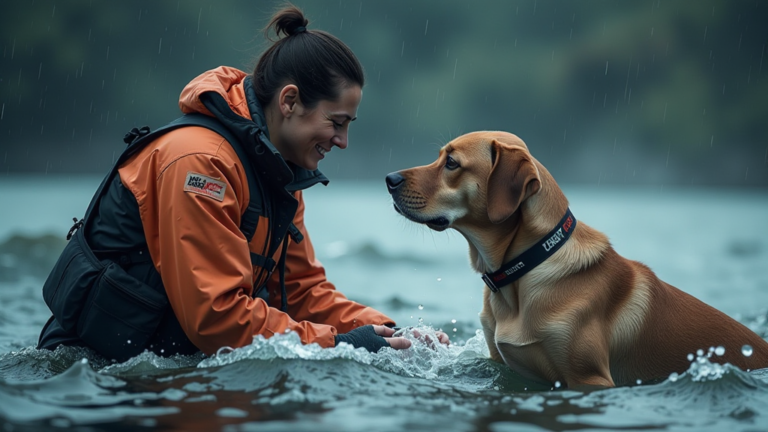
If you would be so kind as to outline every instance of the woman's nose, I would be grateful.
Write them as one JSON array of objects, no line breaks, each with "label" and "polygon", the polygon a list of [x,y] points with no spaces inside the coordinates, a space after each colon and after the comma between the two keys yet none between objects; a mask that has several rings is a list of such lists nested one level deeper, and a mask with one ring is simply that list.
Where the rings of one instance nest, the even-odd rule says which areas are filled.
[{"label": "woman's nose", "polygon": [[331,141],[334,145],[339,147],[341,149],[345,149],[348,145],[348,133],[346,130],[340,132],[335,135],[334,136]]}]

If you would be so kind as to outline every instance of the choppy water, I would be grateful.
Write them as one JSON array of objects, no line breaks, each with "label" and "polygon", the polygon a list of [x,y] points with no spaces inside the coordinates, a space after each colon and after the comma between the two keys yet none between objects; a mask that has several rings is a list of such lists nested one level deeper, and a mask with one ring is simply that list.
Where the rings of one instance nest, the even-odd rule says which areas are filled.
[{"label": "choppy water", "polygon": [[[33,349],[38,333],[49,314],[40,294],[40,284],[61,247],[72,217],[81,215],[99,179],[1,179],[0,242],[0,423],[6,431],[70,428],[86,430],[141,430],[410,431],[477,431],[613,430],[768,431],[768,370],[745,372],[718,363],[716,353],[692,359],[690,371],[658,383],[584,393],[530,385],[505,367],[489,361],[477,318],[481,297],[481,281],[468,267],[465,242],[459,235],[438,234],[405,222],[391,209],[383,182],[332,182],[328,188],[314,188],[307,193],[307,222],[314,243],[331,279],[346,295],[390,314],[401,325],[413,325],[428,333],[439,327],[452,336],[453,346],[432,348],[415,339],[412,349],[405,351],[384,350],[375,355],[346,346],[329,349],[301,345],[294,334],[282,335],[210,357],[162,358],[146,353],[121,364],[110,364],[87,350],[70,348],[50,352]],[[665,280],[732,315],[764,337],[768,336],[765,307],[768,303],[768,197],[765,192],[586,188],[565,188],[577,218],[607,233],[621,255],[647,263]]]}]

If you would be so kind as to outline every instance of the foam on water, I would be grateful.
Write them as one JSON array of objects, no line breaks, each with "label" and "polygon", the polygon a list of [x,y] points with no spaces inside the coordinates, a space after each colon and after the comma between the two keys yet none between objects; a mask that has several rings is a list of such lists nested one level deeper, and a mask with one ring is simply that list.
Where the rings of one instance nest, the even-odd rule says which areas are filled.
[{"label": "foam on water", "polygon": [[324,361],[339,359],[351,360],[360,364],[371,365],[384,370],[401,375],[418,378],[434,379],[447,374],[459,359],[488,359],[488,348],[481,331],[477,330],[476,335],[462,344],[445,345],[431,342],[438,340],[436,330],[428,325],[401,330],[399,335],[411,341],[411,348],[406,350],[397,350],[387,347],[374,354],[370,353],[362,348],[355,348],[349,344],[343,343],[336,347],[325,349],[316,344],[304,345],[296,333],[290,332],[267,339],[260,335],[255,337],[250,345],[238,349],[223,348],[214,356],[204,359],[197,364],[198,368],[218,367],[244,360],[298,359]]},{"label": "foam on water", "polygon": [[[62,426],[120,421],[128,417],[149,420],[159,416],[176,415],[192,404],[211,403],[212,415],[222,418],[246,418],[255,407],[270,406],[278,418],[300,406],[302,411],[349,410],[350,400],[374,410],[383,391],[388,402],[420,407],[409,421],[445,410],[471,417],[483,413],[489,419],[520,415],[549,418],[561,425],[587,425],[598,428],[671,427],[676,429],[709,430],[758,421],[768,409],[768,370],[747,373],[730,365],[717,363],[718,347],[696,354],[687,371],[659,383],[584,393],[565,390],[532,388],[506,367],[488,359],[487,345],[480,329],[467,342],[445,346],[428,342],[438,338],[433,328],[424,326],[404,331],[402,336],[412,341],[412,348],[405,350],[383,349],[375,354],[347,345],[324,349],[315,344],[303,345],[295,332],[269,338],[255,337],[251,345],[236,349],[222,349],[216,356],[163,358],[147,352],[118,365],[85,358],[94,354],[82,348],[61,348],[54,352],[29,348],[5,357],[1,361],[15,360],[12,367],[31,363],[42,369],[67,367],[42,379],[0,380],[0,417],[20,422],[32,422],[44,419]],[[367,421],[357,413],[357,424]]]}]

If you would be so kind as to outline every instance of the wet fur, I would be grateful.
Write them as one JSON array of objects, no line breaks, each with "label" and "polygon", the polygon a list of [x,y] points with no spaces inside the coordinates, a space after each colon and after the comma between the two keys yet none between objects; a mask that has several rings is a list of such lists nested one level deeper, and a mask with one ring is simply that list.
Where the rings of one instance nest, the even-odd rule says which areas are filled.
[{"label": "wet fur", "polygon": [[[713,360],[747,369],[768,368],[768,343],[737,321],[661,280],[645,265],[624,258],[616,253],[605,235],[590,227],[576,216],[578,223],[571,237],[558,252],[517,281],[494,293],[485,286],[483,308],[480,319],[492,358],[507,365],[528,379],[548,383],[559,382],[571,388],[600,388],[666,378],[673,372],[683,373],[689,366],[688,354],[718,346],[726,347],[725,355]],[[458,137],[443,147],[437,160],[429,165],[398,171],[403,183],[390,188],[396,209],[407,218],[440,231],[451,227],[461,233],[468,242],[470,262],[477,273],[492,272],[537,242],[556,225],[568,207],[568,201],[550,173],[529,152],[525,143],[516,136],[505,132],[475,132]],[[741,355],[742,345],[751,345],[755,351],[749,358]],[[461,166],[453,170],[445,168],[449,155]]]}]

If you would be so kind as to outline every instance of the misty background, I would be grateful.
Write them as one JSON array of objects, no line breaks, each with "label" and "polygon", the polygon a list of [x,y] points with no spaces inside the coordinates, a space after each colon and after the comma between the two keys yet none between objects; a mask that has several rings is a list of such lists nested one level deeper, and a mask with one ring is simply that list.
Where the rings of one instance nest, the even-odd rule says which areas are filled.
[{"label": "misty background", "polygon": [[[329,31],[350,45],[367,71],[364,96],[345,151],[334,150],[319,168],[332,179],[382,179],[390,171],[433,162],[439,147],[460,134],[483,129],[505,130],[519,135],[560,183],[720,186],[768,187],[768,1],[562,1],[540,0],[496,1],[298,1],[310,21],[309,28]],[[261,31],[279,2],[267,1],[92,1],[30,0],[5,2],[0,17],[0,179],[21,173],[69,175],[105,173],[124,147],[121,136],[134,126],[160,127],[180,114],[176,100],[185,83],[204,71],[224,64],[250,71],[267,45]]]}]

